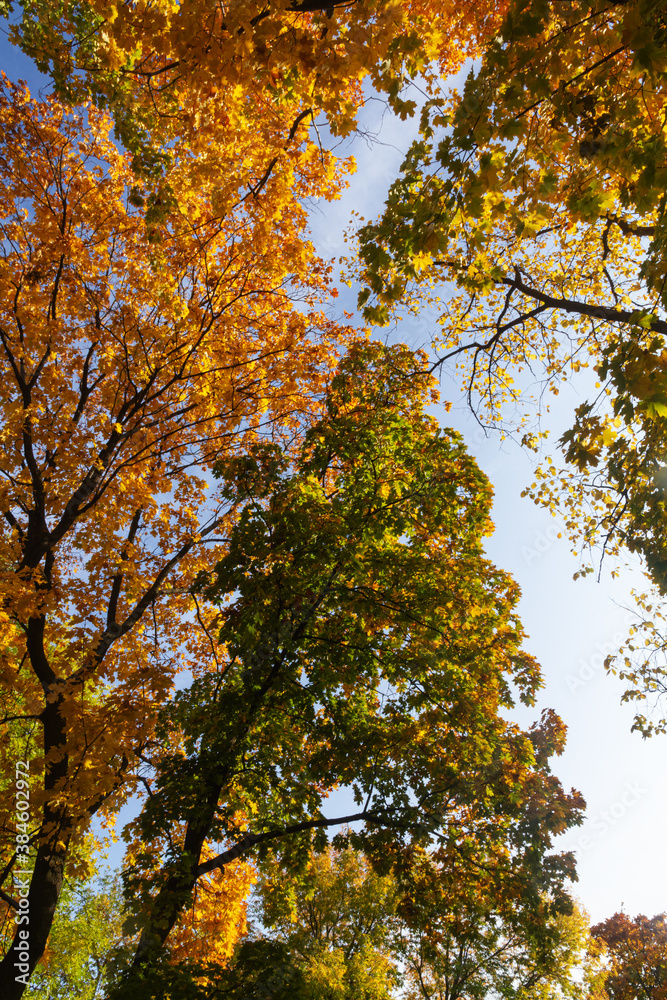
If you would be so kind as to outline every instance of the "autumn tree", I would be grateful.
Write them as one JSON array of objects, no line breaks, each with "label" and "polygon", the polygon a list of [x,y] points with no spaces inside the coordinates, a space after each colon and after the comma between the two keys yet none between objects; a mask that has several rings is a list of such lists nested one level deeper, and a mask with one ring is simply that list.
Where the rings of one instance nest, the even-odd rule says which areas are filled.
[{"label": "autumn tree", "polygon": [[[192,995],[204,997],[220,966],[171,961],[168,939],[202,877],[238,860],[274,854],[287,879],[309,853],[325,846],[327,828],[360,821],[349,841],[379,864],[399,872],[416,846],[437,845],[474,871],[478,859],[530,899],[548,891],[558,909],[570,906],[563,880],[573,875],[572,857],[548,854],[553,836],[580,820],[581,797],[565,794],[548,763],[563,745],[564,726],[552,712],[526,733],[501,714],[517,696],[530,703],[540,679],[537,665],[521,648],[522,631],[515,614],[516,585],[483,557],[482,540],[489,527],[490,486],[454,432],[441,432],[424,410],[430,398],[427,377],[414,375],[419,358],[405,348],[356,347],[341,363],[326,398],[326,412],[292,451],[261,443],[216,465],[225,496],[239,514],[228,532],[227,551],[213,573],[200,575],[194,592],[219,603],[218,623],[211,635],[217,661],[171,700],[161,713],[154,747],[145,751],[147,798],[131,830],[133,863],[125,873],[127,899],[139,939],[133,962],[114,997],[161,996],[168,987],[183,993],[189,970]],[[344,816],[330,814],[325,799],[339,786],[347,786],[357,805]]]},{"label": "autumn tree", "polygon": [[454,8],[441,0],[391,0],[330,4],[317,0],[279,0],[221,4],[206,0],[177,5],[165,0],[146,5],[84,0],[56,7],[41,0],[26,0],[11,30],[11,36],[54,80],[59,96],[75,104],[89,97],[112,112],[120,140],[133,153],[138,193],[149,196],[151,215],[159,216],[181,197],[182,186],[168,175],[168,166],[181,143],[191,154],[184,166],[187,186],[213,176],[221,204],[231,205],[241,197],[255,197],[264,189],[294,201],[293,183],[302,163],[323,177],[330,168],[331,156],[322,148],[316,121],[339,137],[350,133],[363,100],[361,83],[365,77],[404,115],[415,108],[401,93],[405,78],[427,70],[434,59],[443,73],[457,68],[497,24],[504,5],[466,2]]},{"label": "autumn tree", "polygon": [[395,953],[404,970],[404,989],[401,995],[407,1000],[488,1000],[495,998],[562,1000],[605,1000],[603,989],[606,971],[599,946],[591,939],[587,916],[575,903],[568,913],[559,910],[547,896],[529,899],[518,885],[512,893],[485,868],[482,858],[472,877],[464,871],[458,871],[436,851],[430,855],[416,854],[397,912],[402,919],[395,941]]},{"label": "autumn tree", "polygon": [[317,1000],[383,1000],[392,996],[392,989],[400,979],[392,938],[398,924],[396,913],[399,891],[392,875],[378,875],[363,854],[348,847],[340,850],[330,844],[324,851],[309,858],[304,870],[287,882],[279,866],[269,864],[264,866],[253,911],[264,929],[261,936],[284,944],[293,963],[302,972],[304,996]]},{"label": "autumn tree", "polygon": [[[123,155],[108,136],[110,121],[92,106],[77,114],[53,100],[35,103],[24,89],[3,81],[0,99],[1,264],[0,351],[3,456],[0,471],[2,522],[2,715],[3,719],[2,898],[12,913],[18,908],[12,871],[25,866],[15,844],[15,759],[30,760],[30,820],[20,827],[32,851],[30,894],[30,970],[43,952],[61,889],[64,869],[96,813],[112,814],[136,788],[137,767],[152,734],[157,707],[167,698],[178,670],[206,671],[211,658],[210,623],[216,612],[191,592],[192,582],[220,557],[233,513],[210,477],[213,464],[262,435],[290,438],[316,408],[336,352],[348,334],[323,318],[317,304],[327,285],[327,269],[303,237],[304,215],[273,213],[270,226],[254,203],[217,217],[203,189],[185,214],[173,214],[153,243],[142,210],[131,203],[134,178]],[[11,948],[0,965],[0,993],[9,998],[21,994]]]},{"label": "autumn tree", "polygon": [[339,851],[330,844],[322,854],[311,857],[303,871],[287,880],[278,865],[264,865],[253,910],[259,922],[258,942],[280,943],[286,951],[266,951],[267,979],[277,967],[301,972],[300,995],[313,1000],[394,996],[412,1000],[488,1000],[493,997],[604,1000],[603,986],[607,971],[602,946],[591,938],[586,914],[575,905],[571,913],[553,912],[546,897],[538,901],[500,885],[480,861],[475,870],[454,864],[437,852],[416,851],[399,877],[375,872],[363,855],[347,847]]},{"label": "autumn tree", "polygon": [[622,913],[616,913],[610,918],[594,926],[591,930],[593,936],[606,945],[611,962],[610,973],[606,981],[606,990],[611,1000],[662,1000],[667,994],[667,923],[664,913],[650,918],[640,915],[633,919]]},{"label": "autumn tree", "polygon": [[[559,473],[548,459],[532,492],[537,502],[563,512],[578,550],[603,542],[606,553],[638,552],[661,596],[667,588],[664,510],[664,463],[667,402],[665,379],[667,322],[664,182],[667,166],[663,127],[666,100],[667,28],[664,4],[635,0],[626,4],[595,0],[583,4],[522,1],[511,5],[501,29],[489,42],[479,69],[471,73],[460,96],[442,93],[424,104],[420,135],[409,151],[381,219],[361,229],[362,304],[370,321],[385,323],[398,305],[416,309],[429,300],[441,310],[434,338],[439,363],[456,367],[484,421],[517,430],[514,406],[520,410],[519,431],[530,446],[537,442],[522,393],[528,376],[557,389],[561,381],[592,365],[600,381],[600,395],[579,408],[561,446],[570,465]],[[627,697],[642,699],[665,690],[664,634],[651,624],[656,600],[640,599],[653,656],[620,660],[620,668],[630,684]],[[665,725],[639,713],[634,724],[646,734]]]}]

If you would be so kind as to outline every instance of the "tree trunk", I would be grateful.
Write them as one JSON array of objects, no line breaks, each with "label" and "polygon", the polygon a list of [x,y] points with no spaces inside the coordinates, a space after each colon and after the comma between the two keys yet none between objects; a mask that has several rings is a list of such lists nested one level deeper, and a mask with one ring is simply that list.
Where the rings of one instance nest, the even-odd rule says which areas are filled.
[{"label": "tree trunk", "polygon": [[[42,714],[44,755],[47,762],[44,779],[46,795],[42,829],[45,835],[38,847],[28,894],[27,920],[17,925],[12,945],[0,963],[0,999],[5,1000],[19,1000],[26,988],[30,975],[44,953],[62,888],[64,872],[73,825],[71,816],[62,808],[53,808],[50,804],[67,774],[68,760],[66,752],[66,722],[61,713],[63,695],[55,696],[49,700]],[[20,960],[19,951],[25,960],[27,954],[27,961]]]}]

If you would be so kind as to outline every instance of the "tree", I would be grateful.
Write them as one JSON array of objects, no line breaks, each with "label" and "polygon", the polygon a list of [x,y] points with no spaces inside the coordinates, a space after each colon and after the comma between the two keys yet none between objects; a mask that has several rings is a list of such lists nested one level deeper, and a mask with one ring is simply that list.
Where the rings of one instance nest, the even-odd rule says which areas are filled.
[{"label": "tree", "polygon": [[392,988],[399,980],[392,938],[397,922],[395,912],[398,894],[395,880],[389,875],[376,875],[364,855],[348,847],[339,850],[330,845],[320,854],[311,856],[303,873],[287,884],[279,867],[269,864],[264,867],[254,912],[265,928],[269,938],[285,945],[304,978],[303,990],[306,997],[318,1000],[384,1000],[392,995]]},{"label": "tree", "polygon": [[[101,875],[97,872],[84,884],[66,878],[47,947],[29,982],[28,995],[35,1000],[99,1000],[107,995],[135,942],[124,933],[124,906],[122,885],[117,873]],[[169,956],[172,963],[184,960],[200,961],[206,958],[227,965],[240,940],[247,932],[245,906],[250,886],[257,876],[250,866],[237,863],[223,873],[217,871],[201,881],[192,906],[181,915],[170,940]]]},{"label": "tree", "polygon": [[550,998],[602,999],[605,970],[598,947],[590,938],[587,915],[575,904],[568,913],[559,908],[546,896],[528,901],[524,894],[513,893],[482,869],[467,878],[465,872],[453,872],[437,853],[417,855],[398,910],[403,919],[394,949],[405,970],[404,1000],[488,1000],[492,998]]},{"label": "tree", "polygon": [[633,919],[622,913],[618,913],[591,928],[592,935],[606,945],[612,963],[605,987],[611,1000],[662,1000],[667,994],[667,923],[664,913],[651,918],[640,915]]},{"label": "tree", "polygon": [[96,1000],[102,997],[109,983],[114,951],[122,940],[122,893],[120,885],[111,878],[106,878],[93,885],[64,888],[49,944],[42,961],[37,967],[30,983],[29,995],[36,1000]]},{"label": "tree", "polygon": [[[548,458],[532,493],[537,502],[564,512],[577,549],[588,549],[600,540],[606,553],[639,552],[661,596],[667,588],[663,467],[667,405],[664,383],[666,338],[664,181],[667,164],[662,127],[666,98],[665,76],[667,40],[664,4],[636,1],[625,5],[598,0],[581,4],[522,1],[511,5],[502,28],[488,44],[480,70],[469,75],[462,98],[439,95],[424,106],[419,140],[415,142],[391,191],[383,218],[361,230],[362,271],[366,286],[360,299],[369,320],[384,323],[398,303],[411,307],[431,295],[441,307],[440,329],[434,338],[440,364],[455,363],[466,380],[471,400],[479,399],[482,420],[508,425],[516,416],[506,403],[517,405],[526,444],[537,444],[516,376],[535,372],[557,392],[560,381],[592,364],[603,386],[598,398],[578,409],[573,426],[560,442],[570,465],[559,472]],[[632,684],[626,697],[642,699],[665,688],[665,665],[654,658],[633,666],[629,657],[621,671]],[[460,293],[440,303],[438,288],[442,282],[455,282]],[[664,638],[654,629],[648,643],[664,655]],[[648,735],[655,725],[639,714],[634,725]]]},{"label": "tree", "polygon": [[[521,650],[522,631],[514,613],[517,587],[482,556],[482,538],[489,528],[490,487],[454,432],[441,432],[423,410],[429,400],[428,379],[414,375],[418,359],[404,347],[356,346],[343,361],[327,395],[325,414],[290,451],[263,444],[217,465],[225,496],[239,513],[230,531],[227,550],[213,574],[199,578],[199,592],[220,603],[216,665],[175,696],[161,713],[143,812],[133,826],[135,863],[126,875],[127,897],[140,937],[133,963],[114,997],[160,996],[171,973],[165,966],[170,932],[202,876],[240,859],[276,852],[285,879],[312,849],[324,847],[326,828],[358,820],[364,826],[348,838],[378,864],[399,872],[417,846],[439,845],[461,868],[476,870],[480,859],[528,903],[544,891],[567,909],[564,879],[573,875],[572,856],[547,855],[553,836],[580,820],[581,797],[565,793],[549,769],[549,758],[563,747],[564,726],[552,712],[527,733],[501,715],[517,695],[530,704],[539,681],[538,665]],[[342,784],[351,787],[357,810],[342,817],[325,813],[327,795]],[[219,970],[193,966],[195,984],[215,979]],[[182,993],[188,965],[174,971]]]},{"label": "tree", "polygon": [[442,0],[382,3],[375,0],[330,6],[321,0],[281,0],[221,5],[205,0],[178,6],[162,0],[149,6],[85,0],[55,8],[42,0],[27,0],[11,36],[54,80],[60,96],[76,104],[89,97],[112,111],[120,139],[133,154],[138,183],[151,195],[151,209],[158,214],[180,198],[183,186],[163,174],[182,142],[190,155],[184,167],[188,186],[212,177],[222,203],[257,197],[263,189],[295,203],[300,176],[328,176],[333,157],[323,150],[315,129],[307,131],[320,115],[337,137],[350,133],[363,98],[360,82],[367,76],[402,115],[414,111],[414,102],[405,102],[399,95],[405,75],[414,76],[436,58],[443,73],[456,67],[493,28],[504,5],[467,2],[454,9]]},{"label": "tree", "polygon": [[[623,312],[623,289],[616,299],[601,265],[617,263],[619,238],[628,237],[629,267],[660,299],[661,195],[666,158],[659,118],[665,101],[665,30],[663,5],[639,0],[621,6],[607,0],[592,0],[583,6],[524,0],[512,4],[498,33],[489,40],[480,70],[469,75],[462,98],[445,94],[426,103],[421,118],[422,138],[414,143],[392,192],[382,221],[361,231],[369,293],[375,293],[380,307],[367,313],[382,320],[383,306],[404,294],[407,284],[420,276],[454,275],[463,287],[483,292],[496,284],[504,296],[532,298],[534,304],[612,323],[632,323],[634,310]],[[590,250],[586,263],[604,294],[596,312],[592,303],[578,302],[576,293],[587,287],[561,265],[560,286],[555,274],[560,254],[582,248]],[[530,269],[513,275],[513,254],[538,266],[534,280]],[[548,244],[547,233],[556,244],[542,271],[535,251]],[[655,238],[649,255],[639,238]],[[506,321],[517,310],[513,301],[506,306]],[[638,275],[634,257],[639,253],[644,267]],[[647,325],[662,330],[658,315]]]},{"label": "tree", "polygon": [[479,868],[474,873],[460,866],[457,872],[434,852],[415,851],[409,867],[398,878],[377,874],[361,854],[347,847],[339,851],[330,844],[321,855],[311,856],[303,872],[286,882],[283,871],[271,864],[263,869],[253,910],[261,924],[261,938],[286,946],[292,965],[302,971],[304,997],[321,999],[401,996],[407,1000],[454,1000],[497,997],[600,998],[606,972],[600,946],[590,937],[587,915],[575,906],[572,913],[555,913],[545,897],[532,912],[525,897],[513,896]]},{"label": "tree", "polygon": [[[266,434],[289,438],[316,411],[333,359],[349,333],[322,317],[317,304],[327,286],[327,269],[303,237],[303,216],[274,216],[267,227],[258,212],[214,216],[204,191],[186,215],[175,215],[161,227],[159,244],[150,241],[143,211],[132,204],[133,174],[109,135],[110,121],[93,107],[76,114],[53,100],[33,102],[25,89],[3,82],[0,98],[1,265],[0,350],[3,459],[0,469],[2,628],[3,801],[1,819],[3,904],[17,912],[14,871],[25,868],[24,847],[16,851],[15,760],[30,761],[30,816],[18,829],[30,847],[30,970],[43,952],[61,889],[65,864],[96,814],[111,815],[136,789],[141,758],[152,737],[157,708],[169,695],[177,671],[207,672],[211,620],[218,612],[190,590],[194,579],[218,560],[233,514],[214,487],[209,470],[220,458]],[[8,998],[20,995],[24,985],[15,981],[15,951],[9,950],[0,968],[0,992]]]}]

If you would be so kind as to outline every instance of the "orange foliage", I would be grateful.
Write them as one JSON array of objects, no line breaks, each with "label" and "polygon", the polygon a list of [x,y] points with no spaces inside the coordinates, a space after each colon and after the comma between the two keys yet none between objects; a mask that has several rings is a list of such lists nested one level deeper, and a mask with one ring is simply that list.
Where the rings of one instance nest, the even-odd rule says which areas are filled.
[{"label": "orange foliage", "polygon": [[[151,735],[156,711],[168,696],[177,670],[206,671],[216,658],[214,611],[189,593],[194,578],[218,559],[234,514],[210,478],[212,464],[260,434],[289,437],[313,412],[347,331],[326,319],[318,306],[328,287],[328,269],[304,237],[305,212],[275,210],[269,220],[256,201],[218,214],[206,185],[183,199],[183,210],[148,236],[143,211],[131,203],[132,173],[110,136],[108,118],[93,107],[75,114],[51,99],[39,104],[5,80],[0,93],[0,375],[2,379],[0,501],[4,527],[0,536],[0,706],[10,734],[1,747],[3,774],[12,774],[16,755],[31,758],[31,837],[39,845],[32,888],[41,900],[57,896],[67,853],[98,810],[111,814],[135,787],[132,775]],[[14,832],[13,801],[6,796],[0,817],[2,862],[10,891]],[[31,928],[36,953],[45,943],[50,917],[41,928],[36,916]]]},{"label": "orange foliage", "polygon": [[[48,0],[26,0],[22,23],[14,28],[14,39],[31,55],[49,67],[60,90],[73,100],[90,95],[113,111],[119,136],[135,154],[135,166],[150,189],[160,189],[151,206],[157,214],[199,181],[214,177],[220,188],[220,204],[231,205],[240,198],[271,190],[267,212],[279,200],[297,201],[301,169],[325,183],[335,161],[311,126],[324,120],[335,135],[346,135],[353,129],[364,98],[361,85],[366,77],[403,115],[410,110],[399,96],[406,78],[436,72],[446,76],[479,51],[480,44],[498,26],[507,5],[445,0],[370,0],[330,7],[316,0],[215,3],[209,0],[175,3],[170,0],[129,4],[114,0],[86,0],[55,9]],[[165,163],[180,159],[187,182],[160,184]]]},{"label": "orange foliage", "polygon": [[606,992],[610,1000],[634,1000],[638,997],[649,997],[653,1000],[664,1000],[667,996],[667,920],[664,913],[650,918],[640,914],[633,919],[623,913],[616,914],[591,928],[592,936],[606,945],[611,963],[610,973],[605,984]]},{"label": "orange foliage", "polygon": [[[193,901],[189,909],[183,912],[168,938],[170,956],[173,961],[204,961],[224,965],[229,960],[238,941],[247,932],[247,900],[252,886],[258,879],[253,865],[245,861],[237,860],[200,877],[195,888]],[[205,846],[201,860],[205,861],[215,856],[216,852]]]}]

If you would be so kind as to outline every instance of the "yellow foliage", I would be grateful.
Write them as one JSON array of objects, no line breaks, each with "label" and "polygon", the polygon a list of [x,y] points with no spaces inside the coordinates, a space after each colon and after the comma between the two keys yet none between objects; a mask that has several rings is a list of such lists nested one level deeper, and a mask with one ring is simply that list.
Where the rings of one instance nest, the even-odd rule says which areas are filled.
[{"label": "yellow foliage", "polygon": [[[189,960],[216,963],[223,965],[228,962],[238,941],[247,932],[247,900],[253,884],[257,881],[257,874],[252,864],[238,859],[222,868],[200,877],[195,888],[192,906],[182,914],[167,940],[171,961]],[[217,853],[209,848],[204,848],[201,860],[206,861]]]},{"label": "yellow foliage", "polygon": [[149,189],[165,191],[159,180],[166,162],[181,162],[182,177],[167,179],[170,196],[180,204],[196,202],[199,183],[214,184],[216,212],[221,215],[241,199],[261,197],[269,214],[274,204],[287,202],[296,210],[305,191],[336,198],[343,172],[353,166],[323,149],[313,125],[319,116],[340,137],[352,131],[364,99],[361,83],[369,77],[376,88],[388,94],[398,113],[405,115],[415,109],[398,95],[405,78],[420,73],[431,79],[457,70],[499,23],[506,4],[454,3],[449,0],[371,0],[329,8],[312,3],[281,0],[220,4],[205,0],[127,4],[118,0],[86,0],[57,9],[42,0],[26,0],[22,22],[13,28],[13,37],[27,53],[49,67],[62,91],[79,99],[87,95],[112,108],[121,139],[136,154],[135,165]]}]

